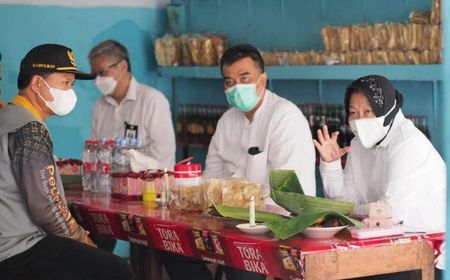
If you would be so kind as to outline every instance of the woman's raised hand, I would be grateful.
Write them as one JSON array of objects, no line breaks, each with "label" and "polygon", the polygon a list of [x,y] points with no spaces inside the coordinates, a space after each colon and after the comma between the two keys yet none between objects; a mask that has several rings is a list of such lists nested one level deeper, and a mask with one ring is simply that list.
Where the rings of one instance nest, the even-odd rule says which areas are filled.
[{"label": "woman's raised hand", "polygon": [[337,142],[338,134],[339,136],[339,130],[332,133],[331,138],[328,129],[328,128],[325,124],[322,129],[318,129],[317,132],[318,140],[313,140],[315,146],[319,152],[322,160],[326,162],[331,162],[339,159],[351,150],[350,146],[345,147],[341,148]]}]

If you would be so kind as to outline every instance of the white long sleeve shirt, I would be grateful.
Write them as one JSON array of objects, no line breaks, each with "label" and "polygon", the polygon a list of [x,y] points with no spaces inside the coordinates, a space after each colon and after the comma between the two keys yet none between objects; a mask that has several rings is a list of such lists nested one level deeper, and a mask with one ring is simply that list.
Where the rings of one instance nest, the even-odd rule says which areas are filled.
[{"label": "white long sleeve shirt", "polygon": [[427,138],[399,110],[392,127],[386,138],[378,145],[370,149],[364,148],[356,136],[351,143],[352,150],[348,155],[348,160],[343,171],[339,161],[329,163],[321,162],[320,169],[326,196],[334,199],[352,201],[357,203],[354,213],[360,215],[368,215],[368,203],[379,201],[383,201],[389,204],[392,208],[393,217],[403,221],[406,226],[432,231],[445,231],[446,187],[446,165],[438,153]]},{"label": "white long sleeve shirt", "polygon": [[[270,192],[269,183],[269,172],[274,169],[290,169],[295,170],[305,193],[314,196],[316,192],[315,179],[315,153],[309,126],[301,111],[293,103],[266,90],[262,104],[255,113],[253,121],[249,122],[244,113],[234,108],[229,109],[218,122],[216,131],[212,138],[206,160],[204,176],[212,178],[242,177],[264,186],[265,202],[271,204],[272,200],[268,196]],[[251,147],[257,147],[261,152],[255,155],[250,155],[247,150]]]},{"label": "white long sleeve shirt", "polygon": [[172,171],[175,161],[175,137],[170,108],[169,103],[164,95],[156,89],[139,83],[132,77],[125,99],[119,104],[110,96],[103,96],[98,99],[94,106],[91,137],[95,139],[102,137],[113,139],[118,136],[123,137],[125,132],[125,121],[129,124],[138,126],[137,137],[143,140],[144,144],[144,153],[156,160],[159,164],[158,168],[162,169],[166,167]]}]

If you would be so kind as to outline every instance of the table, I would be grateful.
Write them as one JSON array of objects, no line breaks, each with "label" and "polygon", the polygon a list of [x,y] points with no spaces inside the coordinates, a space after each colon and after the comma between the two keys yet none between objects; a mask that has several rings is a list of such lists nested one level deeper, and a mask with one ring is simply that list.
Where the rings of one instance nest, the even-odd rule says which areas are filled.
[{"label": "table", "polygon": [[285,279],[341,279],[412,270],[421,270],[422,279],[427,280],[434,279],[434,263],[435,254],[439,254],[445,238],[443,233],[409,235],[361,240],[352,239],[348,231],[342,231],[333,238],[323,239],[304,238],[301,234],[286,240],[279,240],[270,233],[259,235],[248,235],[237,230],[235,226],[240,221],[218,217],[214,217],[191,212],[183,212],[159,208],[157,204],[145,204],[140,201],[125,201],[113,199],[108,196],[67,190],[66,197],[74,216],[91,232],[129,241],[133,243],[203,260],[217,264],[222,264]]}]

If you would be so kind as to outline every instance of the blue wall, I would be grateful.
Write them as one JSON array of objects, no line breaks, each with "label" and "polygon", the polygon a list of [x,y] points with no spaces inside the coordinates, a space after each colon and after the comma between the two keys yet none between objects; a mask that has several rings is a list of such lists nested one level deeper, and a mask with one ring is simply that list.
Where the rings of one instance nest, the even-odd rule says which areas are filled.
[{"label": "blue wall", "polygon": [[[90,71],[87,55],[90,49],[97,43],[103,40],[111,38],[118,40],[124,44],[130,52],[133,72],[138,80],[162,90],[170,100],[171,94],[170,79],[157,77],[155,70],[156,64],[153,52],[153,39],[163,35],[166,29],[166,16],[165,9],[139,8],[113,8],[109,7],[93,8],[73,8],[52,6],[0,5],[0,51],[2,55],[3,78],[0,82],[1,93],[0,98],[9,101],[17,94],[16,81],[21,58],[33,47],[39,44],[49,42],[62,44],[70,47],[74,50],[77,63],[79,68],[86,71]],[[78,98],[78,103],[74,111],[66,117],[51,117],[46,121],[52,133],[56,156],[80,158],[83,140],[89,137],[91,124],[92,107],[95,100],[100,95],[91,81],[77,81],[75,88]]]},{"label": "blue wall", "polygon": [[[175,0],[174,4],[184,5],[186,21],[181,30],[175,30],[179,33],[192,32],[213,32],[227,35],[229,46],[241,43],[249,43],[253,44],[262,50],[298,50],[323,49],[320,33],[320,28],[327,25],[344,25],[383,22],[403,22],[408,20],[409,13],[413,10],[431,10],[431,0],[403,0],[399,1],[383,0],[343,0],[339,1],[325,0],[232,0],[228,1],[222,0],[209,1],[199,0]],[[343,103],[343,93],[346,87],[352,81],[338,81],[328,80],[322,82],[323,95],[321,100],[319,94],[319,82],[315,80],[272,80],[269,87],[278,94],[287,98],[296,103],[314,102],[337,103]],[[435,108],[436,101],[433,96],[433,82],[419,82],[395,81],[394,83],[398,90],[404,94],[405,100],[403,111],[408,114],[419,115],[427,115],[433,142],[438,150],[442,149],[439,126],[436,117],[439,113]],[[176,79],[174,85],[174,103],[215,103],[226,104],[221,80],[209,79]],[[189,151],[202,161],[207,153],[198,149]]]}]

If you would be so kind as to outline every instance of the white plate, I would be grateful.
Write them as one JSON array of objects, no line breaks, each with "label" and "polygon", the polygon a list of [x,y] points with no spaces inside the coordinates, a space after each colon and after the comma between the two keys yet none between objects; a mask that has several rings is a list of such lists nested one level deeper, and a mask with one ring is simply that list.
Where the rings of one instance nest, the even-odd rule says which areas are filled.
[{"label": "white plate", "polygon": [[250,224],[248,223],[242,223],[244,224],[240,224],[236,225],[237,228],[242,231],[246,233],[253,234],[262,234],[268,232],[270,229],[266,226],[262,224],[257,224],[254,226],[250,226]]},{"label": "white plate", "polygon": [[345,226],[331,227],[310,227],[306,228],[303,232],[304,235],[311,238],[328,238],[333,236],[337,233],[343,229],[347,227],[347,225],[343,225]]}]

